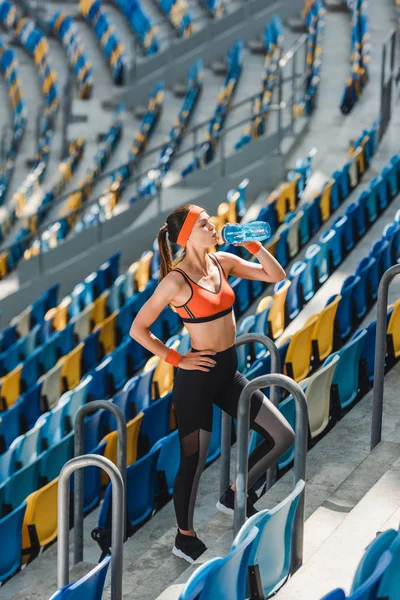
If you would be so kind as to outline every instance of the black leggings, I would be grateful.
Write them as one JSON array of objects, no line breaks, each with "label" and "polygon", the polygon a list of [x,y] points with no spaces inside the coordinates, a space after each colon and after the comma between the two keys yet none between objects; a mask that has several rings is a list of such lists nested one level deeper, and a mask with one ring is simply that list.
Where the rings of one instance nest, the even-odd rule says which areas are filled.
[{"label": "black leggings", "polygon": [[[238,364],[235,345],[212,356],[217,364],[208,371],[176,369],[172,400],[175,410],[180,442],[180,466],[175,480],[173,497],[178,526],[182,530],[193,530],[193,516],[199,480],[206,463],[212,427],[213,403],[236,419],[239,398],[242,390],[248,381],[237,369]],[[288,422],[259,389],[252,395],[250,413],[250,427],[264,438],[249,456],[248,463],[248,490],[267,470],[293,443],[294,433]]]}]

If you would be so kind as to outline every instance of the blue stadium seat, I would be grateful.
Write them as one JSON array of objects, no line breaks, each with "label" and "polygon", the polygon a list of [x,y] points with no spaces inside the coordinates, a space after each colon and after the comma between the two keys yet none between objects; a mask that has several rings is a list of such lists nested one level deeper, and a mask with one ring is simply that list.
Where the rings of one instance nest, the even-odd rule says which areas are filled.
[{"label": "blue stadium seat", "polygon": [[66,392],[60,399],[56,406],[51,410],[42,415],[37,422],[37,426],[42,426],[42,438],[48,447],[49,447],[61,441],[69,429],[66,419],[65,411],[65,407],[70,401],[70,394]]},{"label": "blue stadium seat", "polygon": [[385,571],[379,587],[378,597],[383,598],[396,598],[399,594],[399,580],[398,576],[400,560],[400,536],[397,530],[397,536],[391,544],[390,547],[390,551],[392,555],[392,561]]},{"label": "blue stadium seat", "polygon": [[98,445],[100,441],[107,434],[107,420],[108,416],[107,411],[100,409],[89,415],[84,418],[84,452],[89,452]]},{"label": "blue stadium seat", "polygon": [[[319,267],[321,260],[321,247],[317,244],[312,244],[307,249],[305,255],[306,269],[304,272],[301,280],[304,302],[308,302],[317,290],[320,284],[320,272]],[[325,278],[325,274],[323,274],[323,279]]]},{"label": "blue stadium seat", "polygon": [[379,560],[384,552],[389,549],[393,541],[398,537],[399,533],[396,529],[389,529],[385,531],[381,532],[380,531],[367,547],[359,563],[351,585],[351,592],[355,592],[373,573]]},{"label": "blue stadium seat", "polygon": [[108,554],[103,560],[86,575],[76,582],[67,585],[53,595],[50,600],[101,600],[106,576],[111,557]]},{"label": "blue stadium seat", "polygon": [[63,332],[56,332],[50,336],[48,340],[42,345],[39,360],[40,368],[42,373],[46,373],[54,367],[61,355],[59,351],[60,347],[60,338]]},{"label": "blue stadium seat", "polygon": [[42,431],[43,421],[37,424],[37,425],[26,433],[20,436],[13,441],[9,449],[12,454],[10,469],[10,474],[34,462],[38,457],[42,450]]},{"label": "blue stadium seat", "polygon": [[391,250],[389,242],[386,239],[382,238],[373,245],[370,255],[376,259],[378,265],[379,277],[380,279],[383,274],[391,265]]},{"label": "blue stadium seat", "polygon": [[39,464],[39,471],[40,483],[43,485],[53,480],[59,476],[61,470],[65,463],[73,457],[74,453],[74,436],[73,432],[68,433],[61,441],[53,445],[41,454]]},{"label": "blue stadium seat", "polygon": [[311,227],[310,218],[311,202],[305,202],[301,204],[301,209],[303,213],[299,225],[299,241],[300,247],[303,247],[309,240],[311,236]]},{"label": "blue stadium seat", "polygon": [[38,383],[26,392],[21,395],[17,402],[20,403],[21,411],[21,421],[23,429],[26,430],[30,429],[35,424],[41,413],[41,392],[42,384]]},{"label": "blue stadium seat", "polygon": [[39,474],[39,460],[36,461],[21,469],[5,480],[4,484],[5,490],[3,500],[3,515],[16,509],[20,504],[24,502],[27,496],[37,489]]},{"label": "blue stadium seat", "polygon": [[89,391],[92,381],[91,375],[86,375],[81,381],[78,386],[64,394],[63,396],[65,404],[64,407],[64,417],[66,420],[66,424],[69,429],[73,428],[73,425],[75,421],[76,414],[81,406],[87,403]]},{"label": "blue stadium seat", "polygon": [[130,370],[128,366],[128,353],[131,346],[131,338],[126,337],[118,347],[114,351],[110,353],[111,361],[108,367],[108,371],[113,387],[113,393],[115,393],[122,388],[129,378]]},{"label": "blue stadium seat", "polygon": [[0,331],[0,348],[3,353],[6,350],[16,342],[17,342],[17,326],[18,325],[14,324]]},{"label": "blue stadium seat", "polygon": [[[100,502],[102,490],[101,481],[101,470],[95,466],[89,466],[84,468],[83,473],[84,473],[83,480],[83,506],[84,514],[86,514],[92,510]],[[85,453],[104,456],[104,453],[106,445],[106,441],[105,441],[98,445],[92,446],[90,450],[85,450]],[[74,485],[74,473],[71,478],[71,493],[73,494],[75,489]]]},{"label": "blue stadium seat", "polygon": [[[295,402],[293,396],[289,395],[285,400],[281,401],[279,405],[279,409],[282,414],[291,426],[295,432],[296,428],[296,409]],[[294,441],[290,448],[283,454],[279,457],[278,462],[278,467],[281,471],[294,461],[295,450],[295,446]]]},{"label": "blue stadium seat", "polygon": [[[345,341],[351,332],[354,325],[355,311],[354,295],[360,279],[360,276],[348,276],[343,283],[340,293],[342,297],[339,302],[335,318],[335,326],[336,324],[339,339],[339,343]],[[326,304],[327,306],[336,297],[334,296],[329,298]]]},{"label": "blue stadium seat", "polygon": [[[246,538],[253,527],[257,528],[258,532],[251,546],[251,550],[247,560],[247,568],[256,567],[251,571],[250,580],[257,581],[257,571],[261,581],[262,594],[267,598],[274,594],[286,581],[290,573],[293,525],[298,503],[306,483],[302,480],[297,483],[293,492],[271,510],[265,509],[248,519],[238,532],[232,544],[232,549],[237,548]],[[250,582],[251,589],[254,589]]]},{"label": "blue stadium seat", "polygon": [[126,389],[129,390],[129,400],[134,406],[135,414],[138,414],[148,408],[152,401],[152,383],[156,364],[155,366],[147,371],[143,371],[138,375],[129,380],[126,385]]},{"label": "blue stadium seat", "polygon": [[354,239],[357,240],[361,238],[365,234],[366,230],[366,209],[362,202],[361,203],[359,198],[358,202],[353,202],[349,204],[346,209],[345,213],[349,220],[352,226]]},{"label": "blue stadium seat", "polygon": [[100,328],[88,335],[84,340],[84,346],[82,352],[81,361],[82,369],[82,373],[87,373],[93,369],[98,365],[100,352],[100,345],[99,340]]},{"label": "blue stadium seat", "polygon": [[350,286],[354,283],[353,293],[352,294],[352,306],[354,313],[353,315],[355,322],[362,319],[362,317],[366,314],[368,307],[368,297],[365,293],[366,283],[366,278],[363,272],[354,275],[350,275],[346,280],[348,286]]},{"label": "blue stadium seat", "polygon": [[330,275],[335,268],[342,262],[342,249],[340,237],[336,229],[327,229],[319,236],[319,244],[321,247],[321,256],[323,275],[321,279],[321,272],[320,275],[320,282],[322,283],[325,279],[326,271]]},{"label": "blue stadium seat", "polygon": [[331,362],[334,356],[339,355],[340,359],[337,363],[332,382],[332,392],[340,404],[340,408],[344,409],[351,405],[357,398],[359,391],[359,379],[360,357],[363,343],[363,339],[366,335],[367,329],[362,329],[338,352],[330,355],[323,364],[324,367]]},{"label": "blue stadium seat", "polygon": [[88,397],[87,401],[103,399],[107,399],[112,395],[108,372],[108,367],[112,360],[110,356],[108,356],[94,369],[86,375],[92,378],[88,391]]},{"label": "blue stadium seat", "polygon": [[22,392],[29,390],[33,386],[35,385],[41,374],[39,366],[39,361],[41,354],[41,348],[39,347],[32,352],[29,357],[24,360],[22,368],[21,377],[21,386]]},{"label": "blue stadium seat", "polygon": [[379,285],[379,276],[378,265],[376,259],[370,256],[361,259],[356,268],[355,274],[360,277],[366,300],[368,307],[377,298]]},{"label": "blue stadium seat", "polygon": [[[4,581],[13,575],[21,567],[22,537],[22,526],[26,508],[26,502],[24,502],[12,512],[6,516],[0,519],[0,539],[7,544],[7,551],[2,551],[0,558],[0,582]],[[0,506],[1,509],[1,501]]]},{"label": "blue stadium seat", "polygon": [[[138,460],[127,468],[126,479],[127,521],[130,527],[134,527],[146,520],[153,513],[157,468],[157,464],[160,452],[160,448],[153,448],[150,452]],[[112,508],[111,483],[106,490],[103,502],[100,509],[98,527],[103,530],[110,532]]]},{"label": "blue stadium seat", "polygon": [[395,264],[400,255],[400,225],[395,222],[386,225],[383,232],[384,237],[388,242],[390,246],[389,252],[391,261],[391,265]]},{"label": "blue stadium seat", "polygon": [[9,410],[0,413],[0,453],[3,453],[10,445],[21,433],[21,412],[22,402],[20,398]]},{"label": "blue stadium seat", "polygon": [[243,314],[249,306],[251,300],[249,290],[249,280],[241,279],[237,277],[229,277],[230,281],[229,282],[236,295],[235,306],[234,304],[236,314],[239,315]]},{"label": "blue stadium seat", "polygon": [[194,572],[186,584],[179,597],[179,600],[231,600],[235,598],[245,598],[246,594],[246,579],[248,559],[255,539],[258,533],[258,527],[253,527],[248,533],[244,540],[233,549],[223,558],[218,557],[207,561]]},{"label": "blue stadium seat", "polygon": [[171,496],[173,492],[174,481],[180,464],[180,446],[178,430],[176,430],[159,440],[154,446],[153,449],[161,448],[157,464],[157,471],[158,481],[156,487],[156,495],[166,499]]},{"label": "blue stadium seat", "polygon": [[345,212],[346,214],[338,217],[334,220],[332,224],[332,228],[336,230],[338,236],[339,236],[341,247],[341,253],[343,257],[354,247],[355,239],[354,232],[353,214]]},{"label": "blue stadium seat", "polygon": [[391,552],[388,549],[381,557],[374,572],[369,579],[353,593],[349,596],[346,596],[343,590],[339,589],[334,590],[324,597],[322,600],[376,600],[379,587],[383,577],[386,571],[389,567],[392,560]]},{"label": "blue stadium seat", "polygon": [[139,435],[139,441],[138,446],[139,456],[142,456],[152,448],[157,441],[170,433],[170,418],[172,399],[172,391],[163,397],[151,403],[147,408],[143,410],[144,415]]},{"label": "blue stadium seat", "polygon": [[[298,315],[303,306],[304,302],[302,295],[302,289],[301,282],[307,267],[306,263],[302,261],[297,261],[292,266],[289,273],[289,279],[291,280],[291,284],[288,290],[286,298],[286,306],[288,313],[288,318],[290,322]],[[284,285],[285,279],[281,282],[274,285],[274,293]]]}]

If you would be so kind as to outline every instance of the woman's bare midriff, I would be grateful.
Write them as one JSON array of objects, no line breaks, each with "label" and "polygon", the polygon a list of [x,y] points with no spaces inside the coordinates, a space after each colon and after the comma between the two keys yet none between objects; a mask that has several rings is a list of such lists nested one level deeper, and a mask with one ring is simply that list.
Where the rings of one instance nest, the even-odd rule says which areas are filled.
[{"label": "woman's bare midriff", "polygon": [[235,343],[236,337],[236,322],[234,313],[233,311],[227,315],[206,323],[184,323],[190,337],[192,347],[198,350],[212,350],[220,352],[230,347]]}]

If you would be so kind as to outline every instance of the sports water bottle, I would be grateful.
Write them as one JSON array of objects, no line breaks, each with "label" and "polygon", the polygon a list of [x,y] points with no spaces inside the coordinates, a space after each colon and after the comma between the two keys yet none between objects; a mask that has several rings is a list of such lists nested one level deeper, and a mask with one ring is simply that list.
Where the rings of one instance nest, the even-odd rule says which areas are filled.
[{"label": "sports water bottle", "polygon": [[264,241],[271,236],[271,228],[268,222],[261,221],[254,221],[244,224],[233,224],[227,223],[222,229],[220,233],[223,241],[228,244],[243,243],[254,241]]}]

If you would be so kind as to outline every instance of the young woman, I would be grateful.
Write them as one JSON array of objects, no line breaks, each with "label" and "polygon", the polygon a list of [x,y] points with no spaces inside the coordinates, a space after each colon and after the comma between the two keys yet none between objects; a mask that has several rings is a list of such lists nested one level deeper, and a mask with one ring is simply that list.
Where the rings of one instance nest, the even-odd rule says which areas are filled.
[{"label": "young woman", "polygon": [[[184,205],[174,210],[158,233],[160,256],[160,282],[151,298],[145,303],[132,323],[130,335],[151,352],[177,367],[174,383],[173,398],[181,449],[180,466],[175,480],[173,498],[178,527],[173,554],[193,563],[207,548],[197,537],[193,527],[193,515],[200,476],[205,466],[212,429],[213,403],[236,419],[238,402],[242,389],[249,382],[237,369],[237,358],[235,345],[236,326],[233,308],[235,294],[228,281],[228,275],[254,280],[277,282],[285,278],[285,271],[269,252],[258,241],[244,244],[246,248],[257,256],[259,263],[247,261],[227,252],[208,253],[208,248],[214,246],[218,237],[207,211],[196,205]],[[248,490],[293,443],[295,433],[282,415],[259,390],[252,395],[250,415],[251,428],[260,433],[264,439],[248,457]],[[184,355],[168,347],[150,332],[149,328],[167,305],[173,305],[181,317],[190,336],[191,349]],[[232,515],[234,506],[234,485],[220,497],[217,507],[222,512]],[[185,247],[185,255],[178,268],[172,269],[172,257],[167,238],[167,232],[170,241]],[[248,498],[247,503],[247,517],[257,512]]]}]

